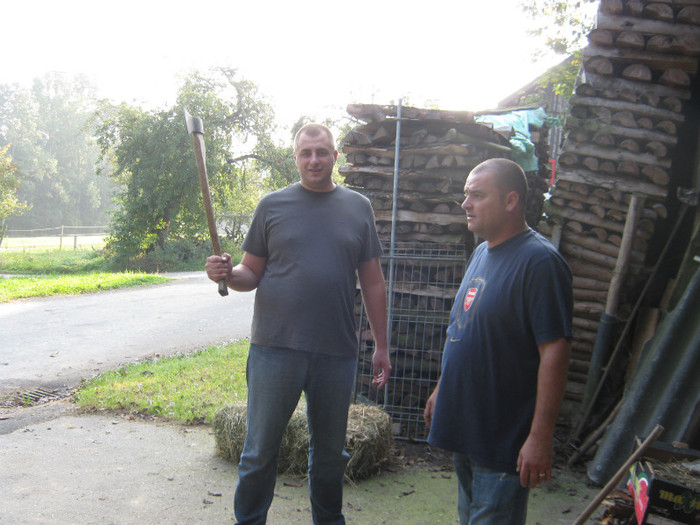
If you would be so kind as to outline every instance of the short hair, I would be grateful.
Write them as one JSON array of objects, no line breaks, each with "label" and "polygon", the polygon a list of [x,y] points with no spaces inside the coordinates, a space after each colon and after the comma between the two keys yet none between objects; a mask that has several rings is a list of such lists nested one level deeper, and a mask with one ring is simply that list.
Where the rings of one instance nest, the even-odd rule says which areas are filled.
[{"label": "short hair", "polygon": [[511,191],[515,191],[519,197],[523,210],[525,210],[527,202],[528,185],[526,176],[524,170],[515,162],[511,160],[503,158],[493,158],[485,161],[476,166],[471,173],[486,171],[493,173],[496,186],[500,189],[502,196]]},{"label": "short hair", "polygon": [[335,140],[333,134],[330,129],[326,126],[321,124],[314,123],[310,123],[303,126],[299,129],[295,135],[293,147],[295,153],[297,151],[298,143],[301,135],[305,134],[312,137],[315,137],[324,132],[329,139],[332,147],[335,151]]}]

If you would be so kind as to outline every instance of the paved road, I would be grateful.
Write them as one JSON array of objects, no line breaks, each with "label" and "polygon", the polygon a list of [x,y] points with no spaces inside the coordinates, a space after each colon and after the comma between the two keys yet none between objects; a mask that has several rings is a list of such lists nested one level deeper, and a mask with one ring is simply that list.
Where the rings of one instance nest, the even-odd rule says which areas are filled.
[{"label": "paved road", "polygon": [[[64,399],[27,408],[0,410],[0,523],[50,524],[57,525],[121,523],[125,524],[212,524],[231,523],[236,466],[216,455],[211,427],[190,427],[105,414],[80,414]],[[84,296],[22,301],[0,305],[0,394],[7,385],[41,386],[56,383],[73,384],[102,370],[157,353],[163,355],[248,336],[254,293],[217,296],[216,286],[201,275],[189,275],[170,284]],[[345,488],[346,512],[350,524],[427,523],[419,516],[430,515],[435,523],[453,522],[456,511],[454,481],[420,466],[414,470],[384,473],[382,477]],[[559,482],[550,489],[546,486],[531,499],[529,523],[551,523],[554,516],[583,509],[596,490],[579,481],[574,487]],[[272,525],[310,524],[307,488],[279,480],[268,522]],[[398,501],[409,494],[400,512],[386,502]]]},{"label": "paved road", "polygon": [[215,284],[208,280],[202,271],[169,275],[177,278],[168,284],[119,290],[86,295],[24,300],[0,304],[0,393],[28,389],[70,387],[107,369],[155,355],[168,355],[249,337],[253,306],[254,292],[242,293],[233,292],[226,297],[219,297]]}]

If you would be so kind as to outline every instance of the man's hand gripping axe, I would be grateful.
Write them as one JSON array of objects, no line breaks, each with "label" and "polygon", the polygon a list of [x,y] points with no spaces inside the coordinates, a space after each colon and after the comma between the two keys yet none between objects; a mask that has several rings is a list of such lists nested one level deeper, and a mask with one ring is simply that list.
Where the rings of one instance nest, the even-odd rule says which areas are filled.
[{"label": "man's hand gripping axe", "polygon": [[[202,120],[194,117],[184,110],[187,130],[188,134],[192,135],[195,155],[199,177],[202,194],[213,251],[214,255],[221,255],[221,250],[210,193],[206,168],[205,157],[205,148],[203,135],[204,131]],[[218,290],[220,295],[224,296],[228,295],[227,280],[223,279],[218,282]]]}]

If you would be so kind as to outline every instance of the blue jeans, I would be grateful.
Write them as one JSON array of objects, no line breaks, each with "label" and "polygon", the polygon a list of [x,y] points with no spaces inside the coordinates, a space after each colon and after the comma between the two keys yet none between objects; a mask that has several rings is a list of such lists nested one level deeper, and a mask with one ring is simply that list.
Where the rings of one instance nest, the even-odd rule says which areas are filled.
[{"label": "blue jeans", "polygon": [[480,466],[471,461],[466,455],[454,452],[454,463],[459,485],[458,500],[459,525],[524,525],[526,521],[527,506],[529,490],[521,486],[519,475],[510,474],[496,471]]},{"label": "blue jeans", "polygon": [[247,365],[248,400],[247,411],[247,433],[239,466],[239,479],[234,500],[235,514],[239,525],[261,525],[266,523],[267,512],[273,499],[281,440],[289,420],[303,392],[305,396],[310,437],[309,452],[309,491],[314,525],[343,525],[345,521],[342,512],[342,497],[345,468],[349,457],[345,449],[347,418],[357,363],[356,358],[338,357],[294,350],[251,345]]}]

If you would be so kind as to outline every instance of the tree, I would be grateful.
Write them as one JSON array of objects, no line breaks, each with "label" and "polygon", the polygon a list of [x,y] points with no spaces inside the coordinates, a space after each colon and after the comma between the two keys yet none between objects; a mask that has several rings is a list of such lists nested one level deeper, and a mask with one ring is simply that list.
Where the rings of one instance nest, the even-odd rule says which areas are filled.
[{"label": "tree", "polygon": [[203,244],[208,236],[191,139],[186,133],[183,108],[203,120],[210,190],[215,210],[250,214],[261,193],[263,175],[256,163],[265,161],[269,167],[275,161],[270,158],[271,144],[268,138],[272,130],[272,109],[258,96],[255,84],[239,77],[235,69],[217,68],[206,75],[199,72],[192,73],[181,86],[175,107],[161,111],[148,111],[123,105],[116,106],[104,101],[96,114],[97,139],[101,149],[101,158],[113,165],[110,177],[120,186],[117,197],[118,207],[114,210],[107,248],[122,257],[135,257],[179,240]]},{"label": "tree", "polygon": [[[531,20],[534,26],[528,32],[541,40],[543,45],[541,49],[536,52],[534,58],[539,58],[548,51],[555,54],[569,57],[564,62],[544,74],[538,84],[543,87],[552,86],[554,92],[567,98],[571,97],[582,60],[582,50],[587,43],[587,36],[593,27],[595,18],[595,9],[598,4],[597,0],[531,0],[521,3],[521,9]],[[532,101],[523,101],[527,103]]]},{"label": "tree", "polygon": [[0,243],[2,242],[6,229],[6,219],[11,216],[21,214],[28,207],[26,203],[20,202],[17,198],[16,193],[19,186],[19,181],[16,175],[16,169],[12,162],[11,157],[7,154],[9,147],[5,146],[4,148],[0,148]]},{"label": "tree", "polygon": [[[522,10],[533,21],[533,27],[529,32],[543,40],[544,47],[559,55],[568,55],[583,48],[587,43],[587,36],[593,27],[595,18],[595,8],[598,4],[598,0],[577,0],[573,1],[561,0],[531,0],[521,3]],[[537,53],[542,54],[543,50]]]},{"label": "tree", "polygon": [[95,100],[94,89],[83,76],[70,77],[59,73],[52,73],[35,80],[30,91],[15,85],[0,85],[0,146],[9,146],[9,151],[22,178],[22,184],[18,192],[19,198],[29,202],[33,207],[20,218],[12,219],[12,228],[39,228],[59,225],[102,224],[106,223],[106,212],[110,205],[111,189],[108,179],[98,177],[95,165],[99,151],[86,125],[94,110]]}]

